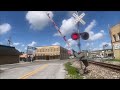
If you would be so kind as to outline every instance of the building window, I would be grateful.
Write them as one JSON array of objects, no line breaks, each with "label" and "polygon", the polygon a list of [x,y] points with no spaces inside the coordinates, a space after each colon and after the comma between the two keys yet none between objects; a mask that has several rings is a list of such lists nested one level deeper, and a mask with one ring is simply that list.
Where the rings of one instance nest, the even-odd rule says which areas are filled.
[{"label": "building window", "polygon": [[39,49],[36,51],[39,52]]},{"label": "building window", "polygon": [[116,37],[117,36],[113,35],[115,41],[116,41]]},{"label": "building window", "polygon": [[118,40],[120,40],[120,31],[118,34]]}]

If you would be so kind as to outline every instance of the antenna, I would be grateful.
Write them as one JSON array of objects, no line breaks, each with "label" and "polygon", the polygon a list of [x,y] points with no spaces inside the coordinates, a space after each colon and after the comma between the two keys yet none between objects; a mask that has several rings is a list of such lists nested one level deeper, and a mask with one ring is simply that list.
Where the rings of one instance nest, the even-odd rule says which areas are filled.
[{"label": "antenna", "polygon": [[11,36],[9,37],[7,43],[8,41],[8,46],[11,46],[12,45],[12,41]]}]

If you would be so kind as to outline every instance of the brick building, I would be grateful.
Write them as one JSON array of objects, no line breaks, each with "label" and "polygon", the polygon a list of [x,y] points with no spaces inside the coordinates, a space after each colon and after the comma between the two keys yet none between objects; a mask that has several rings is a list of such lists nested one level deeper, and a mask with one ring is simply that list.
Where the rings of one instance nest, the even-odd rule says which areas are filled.
[{"label": "brick building", "polygon": [[37,48],[34,54],[36,60],[37,59],[45,60],[54,59],[59,59],[63,60],[64,59],[68,59],[69,58],[68,51],[68,50],[60,46],[56,46],[58,45],[54,46],[56,45],[52,46],[47,46],[39,47],[35,47]]},{"label": "brick building", "polygon": [[115,59],[120,59],[120,24],[118,24],[116,25],[112,27],[111,27],[110,31],[112,42],[111,41],[112,46]]},{"label": "brick building", "polygon": [[3,45],[0,45],[0,65],[3,64],[7,64],[18,63],[19,61],[19,55],[21,54],[17,49],[16,51],[15,47],[7,46]]}]

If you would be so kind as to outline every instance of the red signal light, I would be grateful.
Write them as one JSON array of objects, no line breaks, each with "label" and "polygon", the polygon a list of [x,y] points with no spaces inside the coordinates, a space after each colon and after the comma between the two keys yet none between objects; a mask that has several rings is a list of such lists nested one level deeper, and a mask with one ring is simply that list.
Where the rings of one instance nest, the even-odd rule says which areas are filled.
[{"label": "red signal light", "polygon": [[68,50],[68,54],[71,55],[72,54],[70,50]]},{"label": "red signal light", "polygon": [[73,33],[71,36],[72,39],[75,40],[79,39],[80,37],[81,36],[77,33]]}]

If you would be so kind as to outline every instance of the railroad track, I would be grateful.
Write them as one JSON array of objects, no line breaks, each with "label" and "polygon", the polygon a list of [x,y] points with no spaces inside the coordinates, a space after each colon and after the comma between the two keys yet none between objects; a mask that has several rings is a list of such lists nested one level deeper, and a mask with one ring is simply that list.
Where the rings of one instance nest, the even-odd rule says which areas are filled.
[{"label": "railroad track", "polygon": [[112,69],[119,71],[120,71],[120,66],[119,65],[115,65],[106,63],[93,61],[88,61],[89,63],[101,66]]}]

